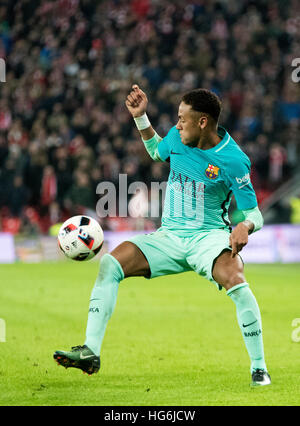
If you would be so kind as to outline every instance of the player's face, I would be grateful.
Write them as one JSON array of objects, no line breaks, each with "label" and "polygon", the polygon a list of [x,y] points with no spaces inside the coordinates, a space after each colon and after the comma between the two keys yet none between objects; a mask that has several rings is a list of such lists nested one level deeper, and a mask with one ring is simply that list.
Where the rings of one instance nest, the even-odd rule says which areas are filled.
[{"label": "player's face", "polygon": [[201,113],[192,110],[191,105],[188,105],[183,102],[181,102],[179,106],[178,113],[178,121],[176,127],[180,134],[181,140],[183,144],[190,146],[197,146],[200,140],[203,130],[203,123],[201,122],[202,118],[207,121],[206,117],[201,117]]}]

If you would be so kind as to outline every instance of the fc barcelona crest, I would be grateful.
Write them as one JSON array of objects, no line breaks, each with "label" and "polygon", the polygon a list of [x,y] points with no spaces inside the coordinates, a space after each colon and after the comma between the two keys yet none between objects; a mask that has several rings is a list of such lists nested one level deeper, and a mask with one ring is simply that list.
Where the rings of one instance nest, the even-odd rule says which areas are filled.
[{"label": "fc barcelona crest", "polygon": [[218,175],[219,168],[211,164],[209,164],[205,172],[206,176],[210,179],[215,179],[219,176]]}]

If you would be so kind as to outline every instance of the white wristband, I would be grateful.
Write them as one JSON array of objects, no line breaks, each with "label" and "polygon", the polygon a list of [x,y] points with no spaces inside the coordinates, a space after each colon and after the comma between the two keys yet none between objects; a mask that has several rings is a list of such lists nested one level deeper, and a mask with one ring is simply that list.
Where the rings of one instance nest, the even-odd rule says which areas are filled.
[{"label": "white wristband", "polygon": [[145,112],[142,116],[138,117],[134,117],[134,120],[136,124],[138,130],[144,130],[150,127],[151,125],[151,124],[146,113]]}]

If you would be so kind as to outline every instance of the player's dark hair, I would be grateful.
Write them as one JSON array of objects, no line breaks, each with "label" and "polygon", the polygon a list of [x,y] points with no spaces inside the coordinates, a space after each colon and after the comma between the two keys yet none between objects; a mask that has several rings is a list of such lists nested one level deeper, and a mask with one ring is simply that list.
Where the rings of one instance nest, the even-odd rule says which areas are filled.
[{"label": "player's dark hair", "polygon": [[196,89],[189,92],[183,95],[182,100],[185,104],[190,105],[194,111],[202,112],[209,114],[217,123],[219,118],[221,110],[221,102],[218,96],[214,93],[206,89],[200,88],[201,89]]}]

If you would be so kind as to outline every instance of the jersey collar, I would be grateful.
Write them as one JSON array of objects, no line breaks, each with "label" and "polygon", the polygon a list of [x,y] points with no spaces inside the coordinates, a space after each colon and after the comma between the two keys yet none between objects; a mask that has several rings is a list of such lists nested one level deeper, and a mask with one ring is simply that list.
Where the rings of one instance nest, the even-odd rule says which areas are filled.
[{"label": "jersey collar", "polygon": [[218,136],[222,138],[222,140],[214,147],[209,150],[216,153],[217,153],[220,151],[228,144],[230,140],[230,136],[226,130],[226,129],[221,126],[218,126],[217,130]]}]

